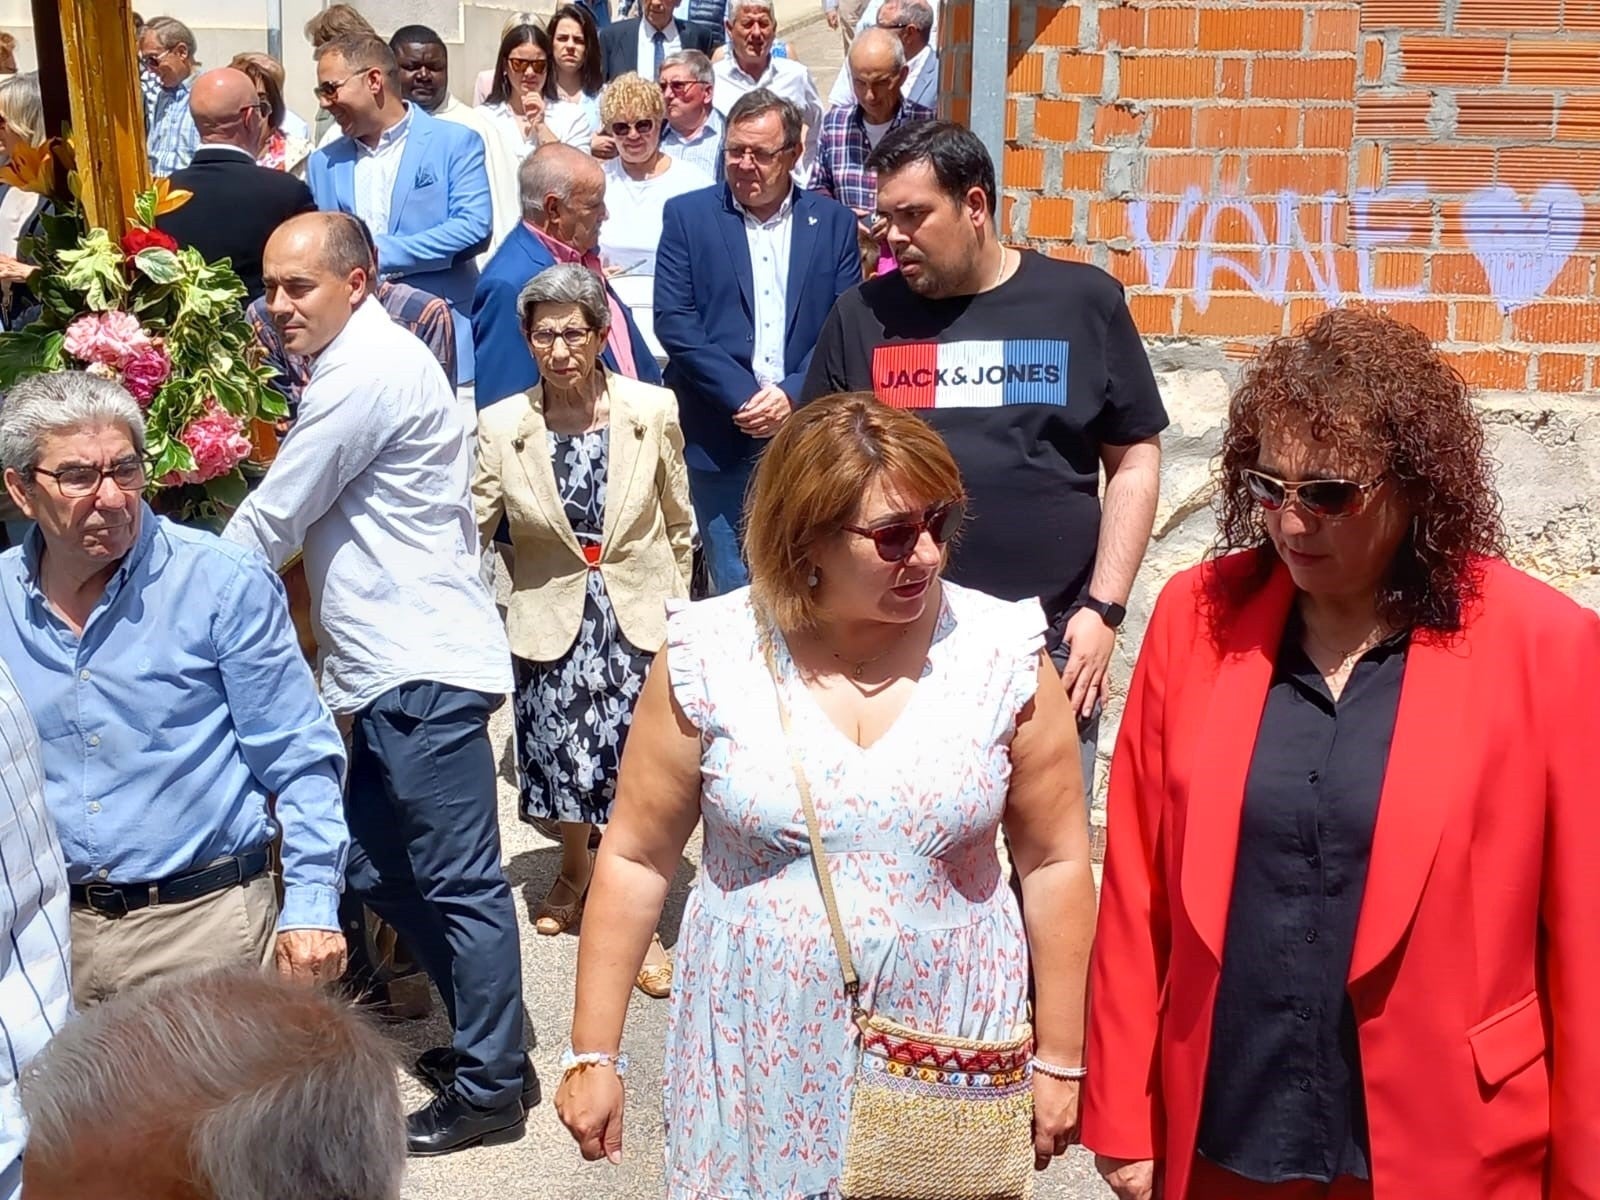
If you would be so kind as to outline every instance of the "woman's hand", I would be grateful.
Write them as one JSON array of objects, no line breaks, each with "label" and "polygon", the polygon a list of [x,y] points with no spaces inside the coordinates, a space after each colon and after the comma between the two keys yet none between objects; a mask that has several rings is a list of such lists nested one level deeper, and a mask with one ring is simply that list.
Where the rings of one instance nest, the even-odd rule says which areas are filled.
[{"label": "woman's hand", "polygon": [[1035,1167],[1038,1172],[1046,1169],[1054,1158],[1079,1141],[1079,1109],[1080,1081],[1056,1079],[1036,1070],[1033,1075]]},{"label": "woman's hand", "polygon": [[622,1082],[611,1066],[591,1065],[581,1067],[567,1074],[560,1084],[555,1101],[557,1114],[578,1143],[582,1157],[588,1162],[605,1158],[615,1165],[621,1162],[623,1118],[625,1098]]},{"label": "woman's hand", "polygon": [[1125,1160],[1096,1155],[1095,1166],[1119,1200],[1160,1200],[1161,1190],[1158,1181],[1155,1161],[1150,1159],[1140,1160]]},{"label": "woman's hand", "polygon": [[0,282],[9,283],[25,283],[38,269],[36,265],[25,263],[12,256],[0,254]]},{"label": "woman's hand", "polygon": [[607,160],[617,157],[619,151],[616,140],[609,132],[596,132],[591,136],[590,151],[591,156],[597,160]]}]

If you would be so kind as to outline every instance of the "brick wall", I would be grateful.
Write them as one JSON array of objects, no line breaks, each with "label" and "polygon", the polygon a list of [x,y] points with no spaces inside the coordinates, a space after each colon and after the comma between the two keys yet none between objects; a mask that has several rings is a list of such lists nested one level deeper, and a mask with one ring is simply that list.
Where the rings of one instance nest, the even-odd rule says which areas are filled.
[{"label": "brick wall", "polygon": [[[1571,392],[1600,386],[1600,7],[1600,0],[1127,0],[1012,0],[1002,223],[1009,237],[1061,257],[1095,262],[1125,282],[1139,327],[1150,338],[1201,342],[1235,358],[1332,304],[1374,304],[1416,325],[1443,344],[1469,379],[1486,387]],[[946,0],[946,91],[952,117],[967,117],[972,0]]]}]

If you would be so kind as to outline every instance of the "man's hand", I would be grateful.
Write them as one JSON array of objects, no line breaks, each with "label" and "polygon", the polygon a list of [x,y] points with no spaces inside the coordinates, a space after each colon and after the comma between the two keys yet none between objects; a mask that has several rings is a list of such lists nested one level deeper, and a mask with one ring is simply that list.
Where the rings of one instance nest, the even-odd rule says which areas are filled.
[{"label": "man's hand", "polygon": [[1096,1168],[1119,1200],[1160,1200],[1162,1190],[1157,1179],[1155,1160],[1124,1160],[1095,1155]]},{"label": "man's hand", "polygon": [[1064,638],[1069,647],[1069,656],[1062,678],[1076,713],[1086,720],[1093,714],[1096,704],[1104,702],[1108,689],[1107,675],[1109,663],[1116,639],[1116,631],[1107,626],[1099,614],[1085,607],[1075,613],[1066,624]]},{"label": "man's hand", "polygon": [[839,12],[835,9],[830,9],[825,12],[825,18],[830,30],[838,30],[840,23]]},{"label": "man's hand", "polygon": [[274,957],[277,970],[285,978],[310,985],[334,983],[343,975],[346,965],[346,943],[343,933],[303,929],[284,932],[277,937]]},{"label": "man's hand", "polygon": [[764,386],[734,414],[733,419],[737,427],[750,436],[764,439],[772,437],[782,423],[792,413],[792,405],[787,395],[775,383]]}]

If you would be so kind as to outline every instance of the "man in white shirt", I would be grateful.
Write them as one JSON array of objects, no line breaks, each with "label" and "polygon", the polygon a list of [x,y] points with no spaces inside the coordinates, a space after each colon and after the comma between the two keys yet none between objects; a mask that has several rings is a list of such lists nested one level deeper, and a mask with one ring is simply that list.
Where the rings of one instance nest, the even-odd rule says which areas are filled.
[{"label": "man in white shirt", "polygon": [[690,50],[666,60],[662,68],[660,83],[665,105],[666,123],[660,142],[661,151],[669,156],[695,165],[719,182],[724,178],[724,169],[721,149],[725,126],[722,115],[716,111],[712,101],[715,77],[711,60],[701,52]]},{"label": "man in white shirt", "polygon": [[729,5],[726,22],[728,52],[724,58],[714,63],[715,87],[712,104],[725,119],[736,102],[747,93],[761,87],[792,103],[800,113],[803,127],[803,146],[795,177],[802,186],[813,166],[822,112],[820,96],[808,68],[794,60],[772,55],[777,27],[773,0],[734,0]]},{"label": "man in white shirt", "polygon": [[279,569],[303,547],[326,703],[352,725],[346,808],[352,843],[346,887],[398,930],[440,991],[454,1028],[453,1053],[441,1049],[424,1056],[442,1086],[434,1101],[407,1118],[410,1153],[426,1155],[515,1140],[539,1091],[524,1049],[519,947],[512,897],[502,870],[496,806],[496,770],[486,722],[512,687],[509,647],[492,598],[479,577],[478,540],[468,491],[473,424],[457,405],[439,364],[420,341],[391,322],[371,293],[375,268],[359,223],[346,214],[317,213],[286,221],[266,246],[263,272],[268,312],[290,353],[314,359],[295,422],[265,480],[240,506],[224,535],[258,549]]},{"label": "man in white shirt", "polygon": [[[914,104],[937,110],[940,69],[939,58],[936,48],[937,26],[935,6],[927,0],[871,0],[859,26],[888,30],[898,36],[905,50],[907,76],[903,89],[904,97]],[[855,101],[849,65],[846,61],[829,95],[829,108],[852,105]]]},{"label": "man in white shirt", "polygon": [[20,1196],[25,1125],[18,1094],[18,1075],[70,1017],[68,884],[62,853],[43,793],[44,776],[36,727],[6,666],[0,662],[0,865],[0,942],[8,948],[0,957],[0,1041],[10,1053],[0,1054],[0,1200],[16,1200]]}]

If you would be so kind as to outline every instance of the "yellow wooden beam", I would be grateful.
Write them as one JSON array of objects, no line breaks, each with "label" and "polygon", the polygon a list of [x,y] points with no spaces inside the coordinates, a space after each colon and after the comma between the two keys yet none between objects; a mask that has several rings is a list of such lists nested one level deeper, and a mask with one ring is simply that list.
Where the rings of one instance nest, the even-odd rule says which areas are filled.
[{"label": "yellow wooden beam", "polygon": [[115,240],[127,230],[135,195],[151,185],[147,154],[142,93],[139,84],[131,0],[57,0],[71,112],[72,140],[75,148],[83,203],[89,224],[106,228]]}]

